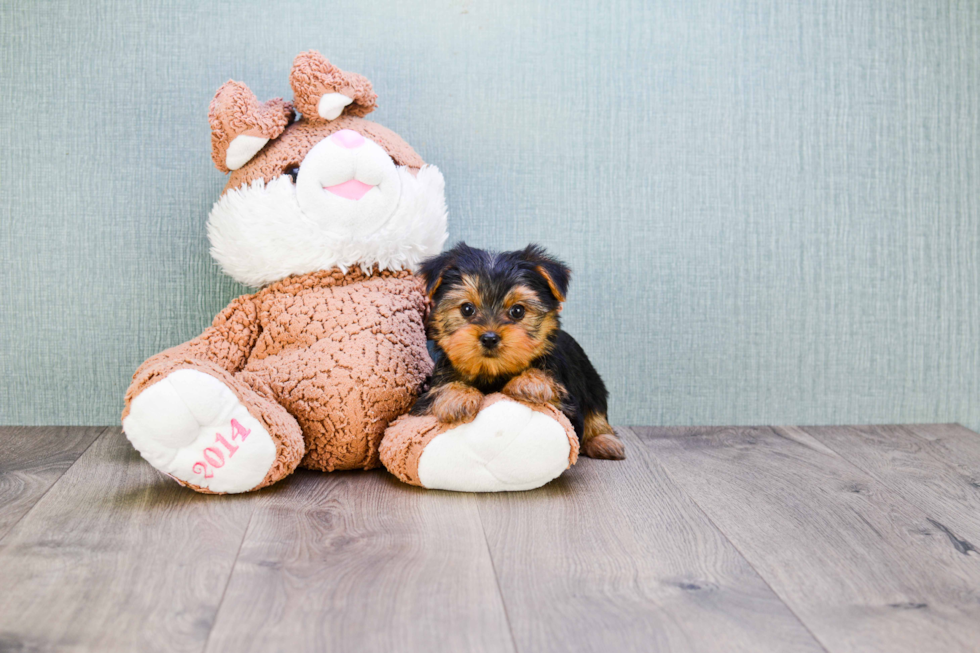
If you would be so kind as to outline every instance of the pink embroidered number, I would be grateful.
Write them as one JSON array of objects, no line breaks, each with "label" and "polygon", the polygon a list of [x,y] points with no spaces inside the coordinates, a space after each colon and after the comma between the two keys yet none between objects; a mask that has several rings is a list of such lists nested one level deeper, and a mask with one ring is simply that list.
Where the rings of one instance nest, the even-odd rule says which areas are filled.
[{"label": "pink embroidered number", "polygon": [[223,453],[214,447],[209,447],[204,450],[203,455],[206,462],[215,468],[219,468],[223,466],[225,461]]},{"label": "pink embroidered number", "polygon": [[245,441],[247,437],[250,433],[250,430],[246,429],[236,420],[232,418],[231,422],[232,432],[232,439],[234,440],[240,436],[241,441]]},{"label": "pink embroidered number", "polygon": [[203,462],[196,462],[192,467],[192,471],[196,474],[203,474],[205,478],[212,478],[213,474],[207,467]]},{"label": "pink embroidered number", "polygon": [[223,445],[228,451],[230,457],[234,455],[234,454],[239,448],[238,446],[230,443],[218,432],[216,435],[216,441]]},{"label": "pink embroidered number", "polygon": [[[191,470],[196,474],[203,474],[204,478],[213,478],[213,469],[222,468],[226,462],[225,450],[227,453],[227,459],[231,459],[241,446],[234,444],[236,440],[244,442],[251,431],[243,427],[236,419],[231,419],[231,442],[220,433],[216,433],[214,445],[205,448],[203,452],[204,460],[195,462]],[[224,452],[218,445],[223,446]]]}]

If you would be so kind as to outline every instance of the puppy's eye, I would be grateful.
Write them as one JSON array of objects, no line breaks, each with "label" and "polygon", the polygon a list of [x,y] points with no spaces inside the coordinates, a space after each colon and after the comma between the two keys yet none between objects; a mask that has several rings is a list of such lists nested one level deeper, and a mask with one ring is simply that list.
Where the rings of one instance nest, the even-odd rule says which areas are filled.
[{"label": "puppy's eye", "polygon": [[511,307],[508,312],[509,316],[514,320],[519,320],[523,318],[525,314],[525,309],[522,305],[518,304]]},{"label": "puppy's eye", "polygon": [[460,310],[461,314],[465,317],[472,317],[476,311],[475,306],[471,303],[467,302],[461,305]]},{"label": "puppy's eye", "polygon": [[284,174],[288,175],[291,177],[294,184],[296,183],[299,171],[299,166],[291,166],[284,171]]}]

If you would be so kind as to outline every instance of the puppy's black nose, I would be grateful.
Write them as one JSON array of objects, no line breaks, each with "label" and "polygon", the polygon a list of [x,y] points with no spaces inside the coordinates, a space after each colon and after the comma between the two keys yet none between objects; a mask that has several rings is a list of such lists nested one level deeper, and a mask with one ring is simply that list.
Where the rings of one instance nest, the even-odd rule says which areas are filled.
[{"label": "puppy's black nose", "polygon": [[493,332],[485,332],[478,338],[485,349],[492,349],[496,347],[500,341],[500,337],[497,333]]}]

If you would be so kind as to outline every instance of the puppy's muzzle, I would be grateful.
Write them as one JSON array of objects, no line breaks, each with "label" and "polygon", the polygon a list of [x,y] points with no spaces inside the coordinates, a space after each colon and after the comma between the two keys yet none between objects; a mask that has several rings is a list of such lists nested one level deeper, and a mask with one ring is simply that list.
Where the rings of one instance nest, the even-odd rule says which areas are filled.
[{"label": "puppy's muzzle", "polygon": [[486,332],[480,335],[479,340],[484,349],[489,350],[495,349],[498,345],[501,339],[497,333],[493,332]]}]

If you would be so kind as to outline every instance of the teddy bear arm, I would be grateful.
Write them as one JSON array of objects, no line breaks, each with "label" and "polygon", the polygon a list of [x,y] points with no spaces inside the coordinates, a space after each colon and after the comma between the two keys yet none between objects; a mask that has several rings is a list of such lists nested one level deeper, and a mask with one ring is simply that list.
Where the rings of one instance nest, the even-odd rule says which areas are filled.
[{"label": "teddy bear arm", "polygon": [[143,389],[157,380],[176,370],[189,367],[200,368],[204,370],[213,369],[234,375],[245,365],[261,330],[258,319],[258,314],[252,296],[246,295],[236,299],[214,318],[211,326],[194,339],[158,353],[146,360],[136,371],[126,395],[124,417],[128,412],[132,399]]}]

